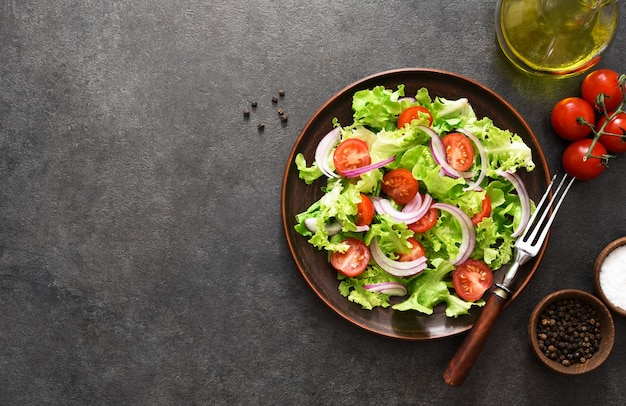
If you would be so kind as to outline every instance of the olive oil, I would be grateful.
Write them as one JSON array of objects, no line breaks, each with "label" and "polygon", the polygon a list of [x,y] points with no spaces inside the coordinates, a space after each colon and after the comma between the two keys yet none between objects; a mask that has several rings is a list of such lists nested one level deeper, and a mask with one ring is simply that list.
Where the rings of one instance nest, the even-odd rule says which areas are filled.
[{"label": "olive oil", "polygon": [[531,73],[543,73],[567,76],[584,71],[597,63],[603,50],[607,47],[614,35],[619,19],[618,0],[498,0],[496,14],[496,29],[500,45],[505,55],[518,67]]}]

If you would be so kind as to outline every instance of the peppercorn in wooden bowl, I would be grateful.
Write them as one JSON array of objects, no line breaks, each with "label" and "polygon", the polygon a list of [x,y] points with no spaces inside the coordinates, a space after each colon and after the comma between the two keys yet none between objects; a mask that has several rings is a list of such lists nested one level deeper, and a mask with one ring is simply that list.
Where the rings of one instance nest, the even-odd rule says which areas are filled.
[{"label": "peppercorn in wooden bowl", "polygon": [[536,356],[544,365],[557,372],[569,375],[575,375],[589,372],[599,367],[606,359],[612,350],[614,342],[614,323],[610,312],[603,302],[593,295],[584,291],[572,289],[568,289],[555,292],[547,296],[536,306],[531,315],[528,330],[532,348]]},{"label": "peppercorn in wooden bowl", "polygon": [[594,279],[596,292],[605,303],[614,313],[622,316],[626,316],[626,237],[622,237],[608,244],[601,252],[596,260],[594,270]]}]

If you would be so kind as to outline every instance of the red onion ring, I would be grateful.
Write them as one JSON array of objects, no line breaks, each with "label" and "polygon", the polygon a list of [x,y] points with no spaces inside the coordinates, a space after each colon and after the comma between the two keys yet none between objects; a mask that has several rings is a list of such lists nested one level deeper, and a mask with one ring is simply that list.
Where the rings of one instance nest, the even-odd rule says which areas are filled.
[{"label": "red onion ring", "polygon": [[428,211],[432,202],[432,197],[429,195],[425,195],[427,196],[422,203],[411,211],[399,211],[394,208],[389,200],[375,196],[371,198],[375,209],[378,214],[389,214],[395,221],[410,224],[414,223],[423,217]]},{"label": "red onion ring", "polygon": [[372,257],[379,267],[388,273],[394,276],[401,277],[413,276],[423,271],[427,266],[427,258],[424,256],[412,261],[402,262],[393,260],[387,257],[380,248],[377,243],[377,239],[373,238],[370,244],[370,249]]},{"label": "red onion ring", "polygon": [[443,172],[447,175],[451,177],[456,178],[462,177],[460,173],[450,165],[447,161],[445,147],[441,138],[435,131],[428,127],[423,126],[419,126],[420,129],[426,132],[430,135],[430,146],[432,153],[434,159],[436,163],[442,167]]},{"label": "red onion ring", "polygon": [[[477,148],[480,156],[481,162],[481,166],[478,178],[476,181],[472,181],[468,180],[469,186],[464,189],[466,191],[479,189],[482,182],[486,175],[488,167],[488,163],[486,151],[483,145],[479,139],[472,133],[464,129],[457,129],[457,131],[468,137],[474,144]],[[473,177],[474,173],[472,171],[470,177]]]},{"label": "red onion ring", "polygon": [[512,233],[512,237],[519,237],[525,229],[530,218],[530,197],[524,184],[520,177],[515,173],[508,171],[499,170],[495,172],[500,176],[510,181],[516,190],[521,202],[521,220],[516,230]]},{"label": "red onion ring", "polygon": [[322,172],[325,175],[330,178],[339,178],[340,176],[330,169],[328,164],[333,147],[339,143],[340,139],[340,127],[336,127],[325,135],[319,143],[316,149],[315,156],[315,161],[318,167]]},{"label": "red onion ring", "polygon": [[377,292],[385,294],[392,296],[405,296],[408,292],[406,286],[399,282],[391,281],[389,282],[384,282],[372,284],[364,285],[364,289],[373,292]]},{"label": "red onion ring", "polygon": [[357,177],[372,170],[380,168],[394,161],[395,159],[395,155],[381,161],[365,166],[353,169],[343,171],[343,175],[346,177],[351,178]]},{"label": "red onion ring", "polygon": [[446,203],[436,203],[431,206],[435,208],[446,211],[456,218],[461,228],[462,236],[462,240],[457,257],[453,262],[454,266],[466,261],[469,258],[475,247],[476,241],[476,233],[471,219],[467,214],[457,207]]}]

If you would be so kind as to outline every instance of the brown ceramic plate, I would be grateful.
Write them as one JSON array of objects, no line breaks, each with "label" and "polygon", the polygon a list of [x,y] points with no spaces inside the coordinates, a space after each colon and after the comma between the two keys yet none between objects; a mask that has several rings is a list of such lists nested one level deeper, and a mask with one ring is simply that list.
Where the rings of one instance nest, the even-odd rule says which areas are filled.
[{"label": "brown ceramic plate", "polygon": [[[336,116],[344,126],[352,122],[352,96],[358,90],[369,89],[379,85],[394,89],[400,84],[405,84],[405,94],[412,95],[421,87],[427,87],[432,98],[437,96],[449,99],[468,98],[478,117],[490,117],[498,127],[512,131],[520,135],[532,150],[536,169],[529,173],[520,173],[533,200],[538,201],[549,183],[549,172],[545,158],[536,138],[527,124],[509,103],[485,86],[470,79],[446,71],[418,69],[400,69],[380,73],[367,77],[348,86],[332,97],[313,115],[298,137],[287,161],[282,187],[281,204],[284,230],[291,253],[303,277],[313,290],[329,307],[346,320],[373,333],[394,338],[409,340],[425,340],[451,336],[470,329],[480,312],[481,308],[472,308],[471,314],[455,318],[446,318],[444,305],[436,307],[433,315],[425,315],[415,311],[404,312],[379,308],[364,310],[360,306],[349,301],[339,293],[336,273],[327,261],[326,253],[318,250],[294,230],[295,216],[304,211],[323,195],[319,188],[325,184],[325,180],[321,179],[309,186],[299,179],[294,160],[297,153],[303,153],[309,164],[314,161],[315,150],[319,141],[332,129],[332,121]],[[513,287],[515,292],[513,300],[525,286],[533,275],[545,250],[545,244],[539,255],[522,267]],[[503,272],[496,272],[495,281],[501,281]]]}]

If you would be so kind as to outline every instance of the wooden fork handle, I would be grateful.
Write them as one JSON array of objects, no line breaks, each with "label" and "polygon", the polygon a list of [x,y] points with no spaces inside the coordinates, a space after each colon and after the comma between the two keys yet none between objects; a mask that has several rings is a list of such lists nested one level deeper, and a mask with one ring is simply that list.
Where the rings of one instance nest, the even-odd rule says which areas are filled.
[{"label": "wooden fork handle", "polygon": [[497,318],[504,307],[507,295],[506,292],[499,292],[498,287],[489,298],[481,313],[461,345],[449,363],[443,375],[445,382],[452,386],[460,386],[465,380],[479,355],[490,332]]}]

